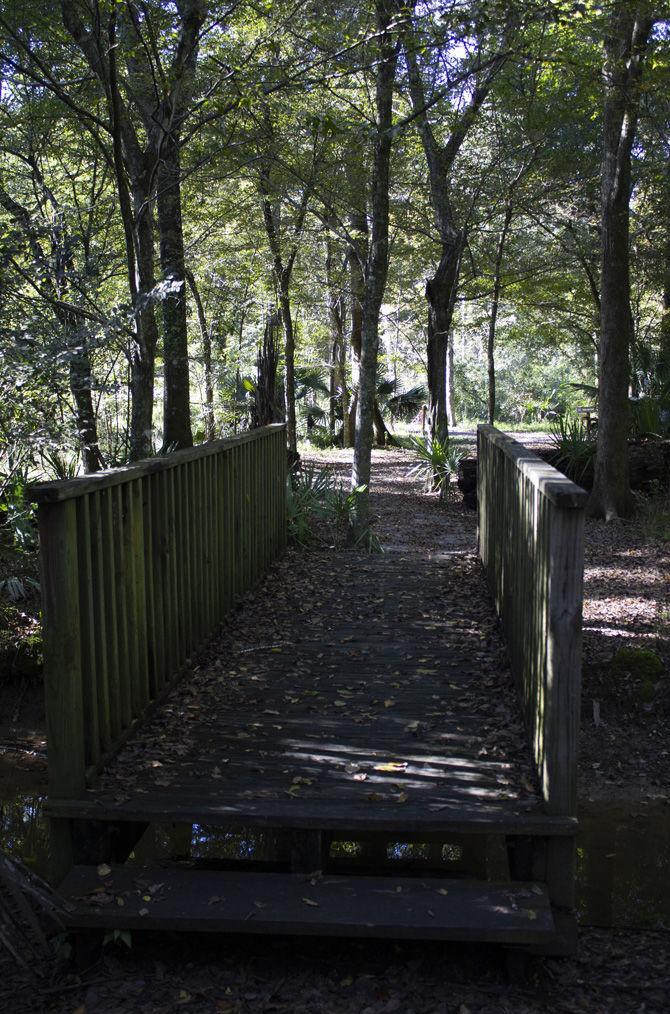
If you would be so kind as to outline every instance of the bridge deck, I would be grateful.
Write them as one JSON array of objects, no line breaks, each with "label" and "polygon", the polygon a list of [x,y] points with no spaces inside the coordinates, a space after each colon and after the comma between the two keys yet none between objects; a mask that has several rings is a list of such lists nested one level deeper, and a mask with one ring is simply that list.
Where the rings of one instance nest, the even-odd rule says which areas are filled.
[{"label": "bridge deck", "polygon": [[134,735],[83,800],[52,802],[53,813],[191,820],[289,827],[437,829],[463,824],[512,830],[545,820],[497,619],[474,553],[474,517],[422,495],[407,477],[407,460],[389,456],[377,467],[375,508],[380,516],[378,535],[391,548],[382,555],[361,556],[360,552],[327,548],[289,554],[238,609],[194,669]]}]

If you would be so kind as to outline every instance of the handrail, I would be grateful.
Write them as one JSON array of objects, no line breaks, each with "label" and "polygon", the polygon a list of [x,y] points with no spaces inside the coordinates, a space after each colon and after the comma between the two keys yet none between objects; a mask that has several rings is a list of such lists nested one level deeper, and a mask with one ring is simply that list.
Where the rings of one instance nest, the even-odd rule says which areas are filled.
[{"label": "handrail", "polygon": [[29,499],[35,503],[49,503],[58,502],[149,475],[164,471],[192,461],[196,461],[258,439],[262,435],[285,430],[285,423],[277,423],[247,431],[241,434],[135,462],[129,465],[112,468],[70,479],[31,484],[29,488]]},{"label": "handrail", "polygon": [[148,707],[167,692],[194,651],[206,641],[229,610],[284,549],[286,534],[285,493],[286,469],[285,428],[283,424],[253,430],[242,435],[90,476],[33,486],[30,494],[37,501],[41,552],[45,687],[50,793],[53,798],[79,797],[145,714]]},{"label": "handrail", "polygon": [[584,510],[588,493],[512,438],[487,424],[478,426],[479,552],[504,630],[512,668],[517,683],[546,810],[551,813],[573,816],[576,812],[577,784],[577,746],[580,712]]}]

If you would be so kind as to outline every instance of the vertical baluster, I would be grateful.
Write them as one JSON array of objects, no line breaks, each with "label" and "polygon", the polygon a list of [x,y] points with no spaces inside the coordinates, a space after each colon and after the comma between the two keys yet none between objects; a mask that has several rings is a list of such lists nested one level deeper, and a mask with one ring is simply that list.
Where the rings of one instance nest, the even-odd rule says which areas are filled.
[{"label": "vertical baluster", "polygon": [[89,495],[89,514],[91,533],[90,537],[93,590],[92,602],[97,676],[96,684],[97,698],[98,729],[101,749],[103,753],[109,750],[112,744],[112,737],[110,717],[110,702],[111,698],[109,681],[110,677],[109,670],[111,662],[107,626],[109,618],[107,613],[105,588],[108,577],[105,567],[105,560],[103,548],[103,519],[101,513],[101,505],[104,501],[105,496],[104,492],[96,492]]},{"label": "vertical baluster", "polygon": [[129,522],[126,512],[126,486],[118,485],[112,488],[113,504],[113,514],[116,528],[115,549],[116,573],[116,597],[119,674],[118,684],[119,688],[120,715],[123,728],[127,728],[132,720],[132,701],[131,678],[134,660],[132,633],[129,629],[129,595],[131,591],[130,567],[128,538]]},{"label": "vertical baluster", "polygon": [[171,677],[180,666],[185,656],[183,618],[180,614],[180,600],[178,592],[178,576],[183,569],[183,564],[179,553],[180,545],[178,539],[179,492],[177,476],[178,469],[172,468],[163,473],[164,485],[163,511],[165,530],[167,534],[166,582],[165,587],[166,604],[165,615],[165,626],[170,648],[168,677]]},{"label": "vertical baluster", "polygon": [[241,446],[237,445],[231,448],[230,500],[232,513],[232,554],[234,569],[234,598],[236,603],[240,598],[243,582],[242,573],[243,558],[242,551],[241,504],[241,469],[240,464]]},{"label": "vertical baluster", "polygon": [[110,726],[112,744],[117,740],[122,730],[122,717],[120,693],[120,674],[119,637],[117,607],[117,585],[115,544],[118,536],[114,513],[114,487],[101,491],[102,572],[104,576],[104,598],[106,621],[105,625],[106,639],[106,652],[108,660],[108,681]]},{"label": "vertical baluster", "polygon": [[204,568],[203,563],[203,547],[204,543],[203,530],[205,522],[204,516],[202,466],[202,461],[194,461],[189,465],[191,476],[191,481],[189,485],[189,495],[191,499],[191,507],[190,512],[192,540],[192,600],[195,611],[194,622],[194,646],[199,644],[206,627],[206,604],[203,589]]},{"label": "vertical baluster", "polygon": [[90,512],[89,495],[84,495],[76,500],[77,530],[77,546],[79,589],[79,603],[81,634],[81,668],[82,678],[83,724],[85,759],[87,766],[96,765],[100,757],[100,744],[98,716],[97,662],[95,649],[93,596],[94,586],[92,565]]},{"label": "vertical baluster", "polygon": [[49,783],[52,796],[66,797],[79,794],[85,789],[85,763],[82,698],[82,686],[77,549],[76,507],[73,500],[62,503],[41,505],[39,514],[42,587],[44,619],[45,697],[49,751]]},{"label": "vertical baluster", "polygon": [[224,483],[225,508],[226,512],[225,521],[225,537],[227,560],[226,564],[228,581],[229,597],[229,608],[232,609],[237,599],[237,565],[236,532],[235,526],[236,522],[235,487],[235,457],[236,451],[235,447],[229,447],[226,453],[226,463]]},{"label": "vertical baluster", "polygon": [[192,473],[190,463],[178,466],[174,469],[175,497],[177,507],[176,516],[176,541],[177,549],[175,599],[181,635],[180,665],[190,655],[193,645],[192,602],[192,531],[193,521],[189,489]]},{"label": "vertical baluster", "polygon": [[219,563],[220,548],[219,543],[219,488],[218,481],[220,454],[211,454],[207,460],[210,485],[209,494],[210,558],[209,562],[210,582],[212,601],[212,628],[216,627],[221,620],[221,591]]},{"label": "vertical baluster", "polygon": [[166,680],[166,657],[168,649],[164,623],[165,595],[165,583],[167,579],[167,532],[161,526],[162,507],[160,500],[164,488],[163,481],[165,473],[147,476],[145,484],[145,506],[145,572],[150,603],[148,641],[151,680],[150,691],[152,697],[158,696]]},{"label": "vertical baluster", "polygon": [[144,534],[145,529],[144,516],[144,501],[143,486],[148,483],[148,477],[135,479],[130,483],[131,533],[133,562],[135,647],[137,667],[135,677],[136,692],[135,697],[137,708],[136,717],[143,712],[150,700],[150,683],[148,649],[148,628],[149,604],[147,592],[148,588],[146,576]]},{"label": "vertical baluster", "polygon": [[212,490],[212,456],[206,456],[200,460],[201,469],[202,509],[203,513],[202,520],[203,547],[202,558],[202,568],[203,572],[202,583],[204,598],[205,634],[209,635],[213,629],[215,617],[213,596],[213,539],[212,535],[213,527],[213,508],[211,496]]}]

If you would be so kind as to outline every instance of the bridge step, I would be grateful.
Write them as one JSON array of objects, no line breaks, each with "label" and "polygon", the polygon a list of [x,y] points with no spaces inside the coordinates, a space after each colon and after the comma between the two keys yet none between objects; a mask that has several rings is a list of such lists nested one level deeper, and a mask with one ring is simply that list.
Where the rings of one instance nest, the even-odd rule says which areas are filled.
[{"label": "bridge step", "polygon": [[296,829],[332,831],[386,831],[403,835],[428,833],[491,834],[535,836],[574,836],[579,825],[574,817],[545,814],[538,808],[523,813],[503,802],[467,806],[435,800],[427,805],[404,805],[383,800],[358,804],[334,799],[240,800],[236,798],[199,797],[195,794],[183,797],[148,793],[119,802],[109,798],[93,795],[87,799],[50,799],[44,810],[51,817],[115,822],[195,823],[222,827]]},{"label": "bridge step", "polygon": [[546,889],[535,883],[503,883],[435,878],[350,877],[272,873],[237,873],[156,868],[100,867],[74,866],[59,887],[71,909],[68,919],[71,929],[186,930],[220,932],[460,940],[472,940],[508,944],[539,944],[551,942],[556,930]]}]

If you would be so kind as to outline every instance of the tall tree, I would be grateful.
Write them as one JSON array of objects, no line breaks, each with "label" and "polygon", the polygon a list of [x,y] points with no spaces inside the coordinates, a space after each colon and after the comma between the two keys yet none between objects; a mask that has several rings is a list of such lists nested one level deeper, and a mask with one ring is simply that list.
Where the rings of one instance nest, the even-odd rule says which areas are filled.
[{"label": "tall tree", "polygon": [[634,2],[624,2],[615,5],[606,31],[603,70],[604,101],[601,193],[601,269],[598,436],[593,489],[589,502],[589,513],[608,519],[631,516],[633,508],[630,486],[628,443],[630,416],[628,396],[630,379],[630,352],[634,332],[631,308],[629,235],[630,227],[631,157],[637,126],[643,62],[654,20]]},{"label": "tall tree", "polygon": [[[433,275],[426,284],[426,298],[429,304],[427,350],[427,366],[430,401],[431,435],[442,437],[448,430],[447,397],[447,364],[448,342],[457,294],[461,260],[467,233],[465,225],[459,222],[453,204],[453,170],[456,159],[498,74],[507,60],[507,53],[500,52],[485,60],[480,49],[473,65],[456,75],[458,83],[473,77],[475,82],[470,96],[453,123],[446,141],[440,140],[438,122],[431,121],[430,110],[435,108],[438,99],[451,92],[455,83],[450,80],[446,89],[439,83],[435,65],[429,62],[427,72],[416,27],[410,25],[405,32],[404,47],[407,65],[409,90],[413,111],[419,130],[428,170],[430,198],[440,249],[440,259]],[[434,78],[430,94],[424,82],[428,72]]]},{"label": "tall tree", "polygon": [[389,251],[389,204],[390,164],[393,139],[393,94],[400,43],[393,19],[399,14],[399,4],[394,0],[375,0],[378,54],[375,69],[375,96],[376,124],[372,179],[370,244],[364,266],[365,288],[362,312],[361,347],[355,442],[352,472],[352,488],[363,490],[357,501],[352,524],[352,533],[355,540],[364,537],[369,525],[369,491],[379,340],[379,317],[388,275]]}]

